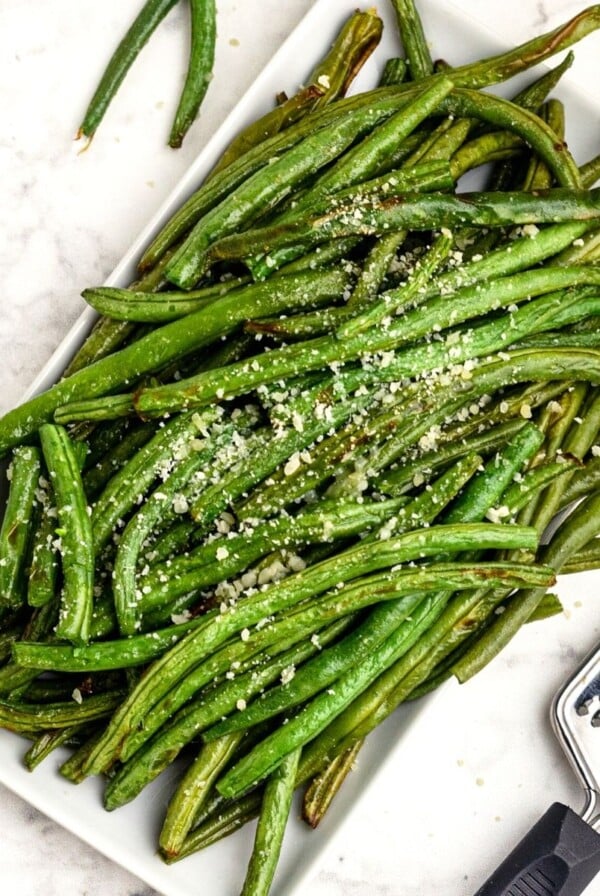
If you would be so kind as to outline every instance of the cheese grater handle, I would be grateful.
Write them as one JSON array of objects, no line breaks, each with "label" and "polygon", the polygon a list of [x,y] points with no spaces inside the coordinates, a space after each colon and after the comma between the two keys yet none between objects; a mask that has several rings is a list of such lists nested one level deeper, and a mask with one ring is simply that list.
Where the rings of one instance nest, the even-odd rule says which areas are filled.
[{"label": "cheese grater handle", "polygon": [[578,815],[569,808],[559,803],[554,803],[540,819],[477,892],[474,896],[559,896],[579,896],[600,870],[600,835]]}]

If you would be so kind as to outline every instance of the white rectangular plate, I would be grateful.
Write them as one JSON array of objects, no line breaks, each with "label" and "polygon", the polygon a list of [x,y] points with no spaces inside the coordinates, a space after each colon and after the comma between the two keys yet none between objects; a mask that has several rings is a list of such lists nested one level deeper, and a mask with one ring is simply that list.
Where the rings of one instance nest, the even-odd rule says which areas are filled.
[{"label": "white rectangular plate", "polygon": [[[168,868],[154,853],[161,816],[169,795],[169,775],[163,775],[132,804],[110,815],[101,808],[102,781],[92,779],[77,787],[63,780],[57,772],[59,757],[50,759],[31,775],[22,765],[23,740],[4,731],[0,732],[0,781],[59,823],[167,896],[195,896],[201,890],[214,896],[239,892],[251,844],[253,825],[204,852]],[[356,0],[318,0],[196,160],[174,191],[107,281],[111,285],[126,285],[134,278],[135,264],[142,248],[208,172],[235,133],[270,107],[274,92],[284,89],[293,93],[310,68],[326,51],[343,21],[356,8]],[[401,709],[372,735],[361,754],[359,768],[350,778],[330,811],[326,829],[315,834],[297,820],[298,813],[293,811],[277,876],[274,896],[288,896],[299,891],[302,880],[312,871],[323,849],[328,846],[374,777],[401,751],[403,736],[412,736],[435,703],[435,696]],[[455,65],[499,50],[498,43],[447,2],[429,0],[423,4],[425,24],[435,53]],[[569,108],[569,143],[578,161],[584,161],[595,153],[594,133],[583,125],[591,114],[598,117],[593,105],[565,83],[560,92]],[[26,394],[30,395],[47,387],[57,379],[88,331],[95,314],[85,311]],[[386,3],[380,11],[386,26],[382,43],[357,80],[356,91],[374,85],[385,59],[398,53],[391,11]]]}]

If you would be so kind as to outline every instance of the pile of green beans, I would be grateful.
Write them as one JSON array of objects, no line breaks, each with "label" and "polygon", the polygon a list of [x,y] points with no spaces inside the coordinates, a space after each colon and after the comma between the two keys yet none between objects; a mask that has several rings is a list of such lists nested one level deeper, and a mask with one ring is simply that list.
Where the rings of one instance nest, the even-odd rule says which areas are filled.
[{"label": "pile of green beans", "polygon": [[[144,251],[138,280],[128,288],[89,287],[83,295],[102,316],[60,381],[0,419],[0,452],[8,459],[9,489],[0,535],[0,724],[32,740],[24,761],[32,768],[61,746],[72,749],[60,772],[73,782],[105,774],[104,806],[111,811],[133,800],[175,760],[182,769],[159,834],[159,853],[170,863],[205,847],[260,816],[243,894],[266,895],[273,879],[294,788],[306,785],[303,816],[315,827],[328,809],[369,733],[403,702],[424,695],[452,675],[462,682],[488,664],[525,623],[561,612],[560,600],[547,592],[559,574],[600,567],[600,200],[598,159],[575,161],[564,143],[565,111],[553,92],[573,54],[508,101],[483,90],[558,52],[600,26],[600,7],[590,7],[563,26],[500,56],[437,72],[413,0],[393,0],[405,57],[387,61],[380,87],[348,98],[340,97],[380,37],[381,23],[374,13],[354,13],[301,92],[237,137],[211,174]],[[462,174],[487,165],[482,191],[462,193]],[[155,16],[172,4],[153,4]]]}]

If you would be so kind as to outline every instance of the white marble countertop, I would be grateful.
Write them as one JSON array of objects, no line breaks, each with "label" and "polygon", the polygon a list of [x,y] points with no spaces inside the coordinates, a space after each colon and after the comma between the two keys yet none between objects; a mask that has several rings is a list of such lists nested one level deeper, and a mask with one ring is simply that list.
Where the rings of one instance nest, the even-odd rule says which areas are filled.
[{"label": "white marble countertop", "polygon": [[[4,365],[0,408],[12,407],[82,309],[81,287],[102,282],[147,220],[286,35],[312,5],[311,0],[219,0],[219,44],[215,78],[200,117],[180,152],[164,146],[182,75],[187,27],[184,5],[177,7],[148,45],[106,117],[89,152],[79,155],[71,139],[106,57],[139,5],[137,1],[3,0],[0,6],[0,112],[2,117],[0,226],[2,302],[0,317],[0,356]],[[582,798],[567,764],[550,733],[546,709],[557,686],[596,641],[600,627],[596,593],[587,578],[578,577],[562,586],[567,613],[546,623],[529,627],[490,668],[462,689],[454,685],[426,711],[405,742],[405,750],[393,773],[376,782],[323,858],[313,880],[304,888],[315,896],[349,896],[449,894],[469,896],[508,849],[554,798],[580,808]],[[2,892],[33,896],[150,896],[154,891],[0,787],[0,887]],[[455,0],[455,4],[508,41],[518,42],[569,17],[584,4],[568,0]],[[599,34],[577,50],[577,64],[568,77],[577,84],[598,84]],[[589,887],[590,896],[600,895],[600,880]]]}]

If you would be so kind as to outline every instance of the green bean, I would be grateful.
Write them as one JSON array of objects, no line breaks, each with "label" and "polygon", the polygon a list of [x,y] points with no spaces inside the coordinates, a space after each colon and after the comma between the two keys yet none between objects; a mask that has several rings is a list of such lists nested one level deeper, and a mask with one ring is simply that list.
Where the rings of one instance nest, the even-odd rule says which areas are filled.
[{"label": "green bean", "polygon": [[38,450],[33,447],[15,448],[7,475],[10,482],[10,486],[0,533],[0,611],[4,612],[17,609],[25,603],[26,593],[24,577],[30,539],[33,528],[37,489],[40,475],[40,456]]},{"label": "green bean", "polygon": [[99,360],[108,356],[117,350],[132,337],[136,330],[135,323],[127,321],[116,321],[109,318],[102,317],[97,319],[83,344],[73,357],[64,372],[63,378],[68,378]]},{"label": "green bean", "polygon": [[434,295],[440,292],[454,291],[460,288],[496,279],[534,266],[538,263],[550,258],[583,235],[594,225],[582,222],[570,222],[565,224],[552,225],[515,240],[508,240],[485,256],[438,275],[434,286],[428,295]]},{"label": "green bean", "polygon": [[122,691],[113,691],[102,694],[85,697],[81,703],[71,700],[65,703],[45,704],[15,704],[0,700],[0,724],[9,730],[28,735],[35,735],[47,729],[59,729],[107,717],[120,704],[124,695]]},{"label": "green bean", "polygon": [[467,171],[490,162],[512,157],[524,148],[524,144],[520,137],[507,131],[483,133],[459,148],[451,160],[451,169],[453,177],[457,180],[464,175]]},{"label": "green bean", "polygon": [[[398,400],[390,408],[386,407],[365,421],[363,412],[356,421],[356,416],[344,426],[330,435],[309,451],[308,456],[293,458],[283,470],[279,469],[265,482],[255,490],[249,498],[235,508],[236,514],[241,521],[268,517],[302,499],[305,495],[340,473],[345,467],[346,462],[356,464],[355,459],[371,447],[371,443],[402,426],[405,421]],[[330,494],[334,497],[350,498],[355,500],[360,496],[365,478],[362,471],[353,467],[354,476],[348,475],[343,486],[336,490],[334,485]]]},{"label": "green bean", "polygon": [[56,593],[59,568],[58,551],[55,545],[57,520],[55,508],[49,506],[50,500],[48,496],[42,504],[41,513],[33,538],[27,585],[27,603],[32,607],[42,606],[52,601]]},{"label": "green bean", "polygon": [[[563,144],[559,153],[556,149],[556,138],[551,129],[539,118],[507,101],[465,89],[456,90],[442,101],[441,107],[456,115],[479,118],[518,134],[535,149],[547,164],[560,185],[580,189],[581,183],[578,169]],[[294,232],[280,245],[296,245],[304,238],[309,238],[299,225],[293,223],[285,225],[273,225],[273,229],[263,228],[261,235],[264,241],[261,245],[247,245],[241,255],[232,257],[243,257],[266,249],[270,253],[280,246],[270,244],[266,234],[277,233],[282,241],[287,226]],[[205,240],[205,246],[196,245],[194,255],[195,271],[199,272],[207,268],[214,258],[215,248],[209,252],[205,251],[208,245]],[[232,253],[237,241],[232,237],[225,237],[217,241],[218,246],[224,244]],[[188,242],[188,250],[181,250],[191,255],[191,246]],[[204,252],[206,257],[201,257],[198,252]],[[449,220],[443,224],[453,224]],[[211,240],[216,234],[211,232]],[[437,227],[441,222],[434,221]]]},{"label": "green bean", "polygon": [[[373,596],[364,591],[359,595],[353,594],[342,599],[333,594],[329,600],[308,604],[298,612],[257,629],[249,639],[243,640],[231,640],[205,661],[198,665],[166,695],[155,704],[147,714],[143,728],[130,734],[120,749],[120,758],[124,762],[138,756],[141,749],[147,757],[145,746],[151,737],[150,755],[154,756],[155,734],[161,730],[173,715],[217,679],[222,680],[232,668],[247,668],[260,661],[266,650],[274,650],[273,645],[298,643],[313,637],[325,625],[332,621],[349,621],[354,615],[354,606],[358,603],[372,602]],[[214,720],[214,714],[209,709],[208,718]],[[131,781],[127,781],[127,791],[131,790]],[[195,715],[191,722],[198,723]],[[228,689],[227,702],[231,693]]]},{"label": "green bean", "polygon": [[[449,630],[436,647],[433,662],[425,661],[403,682],[398,690],[401,699],[409,698],[414,699],[436,682],[441,682],[451,677],[454,665],[471,650],[474,643],[491,626],[494,616],[505,610],[506,603],[510,598],[509,593],[500,591],[481,595],[481,599],[465,609],[467,615],[456,621],[453,628]],[[526,621],[527,623],[548,617],[562,611],[560,601],[553,595],[546,594]]]},{"label": "green bean", "polygon": [[483,87],[506,80],[568,47],[592,31],[600,27],[600,7],[596,5],[589,7],[556,29],[522,44],[507,52],[452,69],[452,78],[457,85],[473,88]]},{"label": "green bean", "polygon": [[380,87],[399,85],[404,81],[407,73],[407,67],[406,62],[403,58],[397,57],[392,57],[387,59],[382,73],[379,82]]},{"label": "green bean", "polygon": [[304,795],[302,806],[302,819],[314,829],[320,824],[332,801],[350,771],[354,768],[357,756],[365,741],[359,740],[351,747],[334,758],[324,770],[311,781]]},{"label": "green bean", "polygon": [[[337,119],[339,106],[335,103],[335,108],[305,116],[301,121],[259,144],[229,165],[226,169],[200,187],[159,232],[146,250],[139,264],[140,270],[145,271],[154,266],[197,222],[200,218],[216,206],[235,189],[281,153],[294,146],[305,136]],[[384,96],[382,100],[383,114],[389,114],[405,102],[403,98],[399,101],[396,97]],[[364,105],[362,97],[357,101],[355,97],[341,103],[345,109]]]},{"label": "green bean", "polygon": [[[512,343],[512,335],[517,339],[537,331],[542,332],[559,322],[567,324],[586,314],[596,315],[599,309],[598,301],[592,290],[579,292],[575,290],[550,294],[519,308],[509,315],[510,331],[506,326],[506,321],[501,319],[479,324],[471,328],[451,331],[446,338],[425,346],[407,347],[397,352],[386,370],[379,374],[380,379],[388,382],[403,376],[422,374],[442,368],[448,361],[448,348],[453,361],[457,364],[464,362],[468,365],[466,376],[470,374],[474,360]],[[505,409],[510,417],[510,405]],[[518,407],[515,413],[521,413]]]},{"label": "green bean", "polygon": [[433,63],[423,28],[421,20],[413,0],[392,0],[392,4],[395,11],[402,44],[406,54],[411,79],[415,81],[420,80],[433,73]]},{"label": "green bean", "polygon": [[417,164],[428,158],[440,139],[453,128],[454,116],[446,116],[431,131],[422,133],[418,142],[406,159],[403,160],[403,166],[409,169],[412,165]]},{"label": "green bean", "polygon": [[[523,189],[530,190],[546,189],[552,187],[552,175],[546,164],[534,156],[530,161],[523,185]],[[564,142],[565,136],[565,128],[564,107],[558,100],[550,99],[544,105],[541,110],[540,115],[555,133],[558,141]]]},{"label": "green bean", "polygon": [[225,808],[210,817],[187,837],[178,855],[166,860],[168,864],[181,859],[199,850],[204,848],[238,830],[244,825],[259,815],[262,796],[262,790],[257,790],[237,801],[227,804]]},{"label": "green bean", "polygon": [[101,727],[91,734],[89,738],[80,745],[62,764],[59,769],[60,774],[65,778],[73,783],[80,783],[85,779],[80,770],[85,759],[101,735]]},{"label": "green bean", "polygon": [[[397,686],[393,693],[393,698],[383,701],[377,715],[379,720],[401,701],[415,699],[436,683],[439,684],[451,676],[452,664],[468,649],[472,641],[476,639],[495,613],[499,610],[508,596],[507,591],[489,592],[482,590],[479,594],[475,593],[468,602],[459,597],[447,608],[453,612],[445,619],[437,634],[439,638],[430,654],[422,659]],[[540,615],[547,611],[549,615],[553,615],[557,601],[552,601],[547,608],[540,607]],[[536,613],[526,621],[534,621]]]},{"label": "green bean", "polygon": [[[338,749],[345,749],[351,743],[362,738],[379,724],[402,702],[413,695],[415,689],[435,667],[446,651],[469,636],[472,628],[476,626],[481,614],[485,615],[508,594],[508,590],[492,591],[484,588],[470,594],[456,595],[413,649],[412,654],[408,654],[378,682],[379,688],[374,689],[372,710],[367,716],[366,707],[359,707],[361,720],[338,744]],[[349,710],[345,727],[350,727],[351,723]]]},{"label": "green bean", "polygon": [[169,138],[169,145],[174,148],[180,147],[187,131],[195,119],[210,82],[214,60],[216,37],[216,7],[215,0],[190,0],[191,30],[191,44],[189,62],[185,82]]},{"label": "green bean", "polygon": [[46,732],[39,735],[24,756],[23,760],[28,770],[32,771],[55,750],[61,746],[73,744],[78,738],[81,732],[87,728],[86,724],[78,723],[72,726]]},{"label": "green bean", "polygon": [[[566,456],[582,460],[596,441],[600,427],[600,401],[597,396],[592,393],[582,410],[581,417],[575,418],[567,434],[562,448]],[[568,480],[568,476],[564,476],[550,484],[540,501],[540,505],[536,510],[536,525],[541,532],[549,523],[560,506],[565,485]]]},{"label": "green bean", "polygon": [[19,701],[25,703],[47,703],[70,699],[79,700],[79,694],[86,695],[103,693],[120,688],[123,684],[123,676],[120,670],[113,673],[102,675],[72,676],[41,676],[19,691]]},{"label": "green bean", "polygon": [[[426,486],[414,499],[410,501],[397,513],[395,522],[392,528],[394,534],[399,534],[420,525],[429,525],[440,516],[447,505],[452,501],[481,466],[482,458],[470,450],[452,465],[437,479]],[[390,531],[389,522],[377,533],[377,537],[386,537]],[[374,540],[374,535],[368,535],[364,540],[369,539]]]},{"label": "green bean", "polygon": [[[519,390],[504,402],[500,402],[494,419],[503,419],[504,412],[527,417],[537,402],[547,400],[564,391],[564,381],[570,382],[573,377],[568,372],[568,358],[573,361],[575,371],[581,379],[597,382],[599,374],[597,366],[600,360],[600,355],[594,350],[554,347],[550,350],[533,348],[503,352],[478,366],[476,377],[456,378],[447,376],[445,372],[433,377],[425,396],[415,389],[415,409],[418,414],[431,413],[435,408],[433,421],[439,424],[459,415],[474,404],[474,399],[479,399],[505,387],[530,381],[544,383],[542,387],[533,385],[524,390]],[[340,376],[355,387],[358,382],[365,383],[389,379],[394,380],[393,361],[389,368],[349,372]],[[468,432],[479,425],[479,417],[475,416],[472,423],[464,427]],[[424,427],[416,421],[412,434],[422,435]],[[402,445],[399,453],[412,444],[410,440]],[[397,457],[386,458],[386,463],[392,463]],[[409,436],[411,424],[410,418],[407,422]]]},{"label": "green bean", "polygon": [[452,81],[458,88],[442,102],[441,107],[451,115],[483,122],[495,129],[506,130],[517,135],[537,153],[546,163],[559,185],[579,189],[583,186],[577,165],[562,143],[558,144],[551,128],[530,109],[526,105],[522,105],[458,86],[460,78],[459,69],[452,69]]},{"label": "green bean", "polygon": [[600,230],[593,228],[588,233],[584,234],[579,238],[573,241],[573,243],[564,248],[562,252],[558,253],[553,262],[555,264],[566,264],[579,263],[593,260],[600,244]]},{"label": "green bean", "polygon": [[533,622],[542,621],[565,612],[565,609],[557,595],[552,593],[546,593],[536,608],[527,620],[527,624]]},{"label": "green bean", "polygon": [[[136,574],[139,555],[146,539],[161,520],[165,507],[173,506],[178,496],[194,474],[211,460],[217,449],[217,444],[213,443],[202,450],[192,450],[188,456],[180,460],[159,486],[148,498],[141,509],[137,511],[128,523],[119,541],[112,577],[113,593],[117,618],[121,634],[130,635],[141,627],[141,614],[143,603],[143,586],[138,593],[136,586]],[[187,508],[187,501],[182,497],[182,508]]]},{"label": "green bean", "polygon": [[506,491],[503,501],[503,506],[507,507],[511,516],[520,511],[546,485],[557,480],[568,480],[574,468],[574,464],[566,458],[560,462],[547,463],[533,468],[525,473],[520,481],[516,481]]},{"label": "green bean", "polygon": [[174,6],[177,0],[147,0],[112,56],[88,107],[77,136],[84,136],[92,138],[110,102],[117,91],[131,65],[140,51],[160,22]]},{"label": "green bean", "polygon": [[215,780],[229,761],[244,736],[244,732],[237,735],[230,736],[201,747],[197,757],[187,770],[169,803],[159,839],[159,847],[164,856],[171,857],[177,855],[192,824],[197,808],[202,805],[209,793]]},{"label": "green bean", "polygon": [[94,422],[106,420],[114,420],[120,418],[132,417],[135,413],[132,396],[128,395],[115,395],[95,399],[71,402],[57,408],[53,418],[55,423],[63,425],[70,423],[82,421]]},{"label": "green bean", "polygon": [[60,538],[59,550],[62,562],[63,587],[61,595],[59,617],[56,635],[77,645],[89,640],[93,601],[94,575],[94,551],[91,522],[78,464],[71,442],[66,431],[61,427],[46,423],[40,429],[40,441],[56,500]]},{"label": "green bean", "polygon": [[[85,727],[92,737],[65,771],[75,780],[103,771],[112,776],[104,800],[110,809],[132,798],[199,734],[208,739],[252,723],[252,731],[207,780],[206,753],[193,762],[174,798],[161,841],[171,861],[233,829],[257,811],[264,780],[294,750],[303,749],[295,785],[357,742],[399,702],[483,665],[524,621],[559,610],[557,600],[540,605],[543,586],[583,535],[567,534],[563,523],[549,553],[522,524],[532,518],[537,527],[578,490],[595,485],[593,464],[579,474],[568,448],[583,460],[592,454],[598,430],[593,394],[600,379],[599,276],[595,266],[600,191],[583,192],[595,166],[580,171],[563,144],[559,108],[553,101],[533,116],[572,57],[519,96],[526,109],[461,85],[515,70],[554,49],[547,35],[510,54],[458,69],[457,87],[446,94],[455,72],[444,65],[415,84],[384,88],[306,114],[302,103],[278,110],[283,131],[217,172],[159,237],[148,256],[175,240],[150,277],[163,290],[165,272],[191,248],[181,237],[193,227],[209,241],[189,258],[188,287],[225,247],[267,284],[217,284],[195,291],[207,305],[197,311],[181,293],[101,293],[104,299],[154,308],[181,303],[188,315],[157,328],[106,326],[105,337],[130,344],[0,420],[0,452],[31,436],[48,421],[90,417],[70,437],[93,448],[86,469],[94,474],[109,426],[94,433],[93,421],[124,412],[150,416],[185,411],[162,428],[180,431],[181,444],[193,441],[191,408],[205,408],[202,435],[212,458],[200,477],[183,474],[198,458],[171,452],[166,439],[131,459],[108,482],[93,514],[98,536],[97,601],[89,637],[103,642],[78,646],[23,639],[13,647],[14,660],[0,670],[0,687],[11,706],[57,700],[43,673],[76,666],[124,669],[129,693],[108,721]],[[454,228],[452,255],[414,283],[414,270],[439,222],[401,218],[413,200],[416,217],[463,203],[450,179],[476,163],[527,147],[513,173],[516,187],[495,194],[475,223],[440,217]],[[193,513],[180,522],[171,501],[162,515],[157,500],[136,508],[152,490],[177,493]],[[589,208],[580,220],[551,223],[570,201],[586,195]],[[119,642],[109,584],[114,562],[122,629],[142,632]],[[600,5],[572,21],[576,37],[600,23]],[[338,624],[339,636],[317,654],[313,636]],[[474,476],[473,446],[488,453],[488,476]],[[257,791],[234,806],[217,792],[237,794],[258,783]],[[330,144],[349,113],[354,117],[336,151]],[[364,215],[346,237],[343,210]],[[414,113],[421,123],[408,139],[396,140]],[[575,569],[596,562],[592,546],[573,561]],[[519,204],[536,203],[539,228],[514,223],[534,224]],[[131,447],[109,448],[105,472]],[[324,249],[308,254],[317,220]],[[300,251],[303,259],[279,276],[278,265]],[[575,36],[563,26],[552,37],[563,47]],[[309,565],[259,591],[251,583],[275,578]],[[256,731],[258,721],[277,716],[279,728]],[[57,678],[60,694],[78,681],[68,675]],[[264,230],[276,236],[266,247],[252,242]],[[230,187],[241,182],[240,218]],[[415,195],[437,179],[438,196]],[[338,177],[349,170],[358,183],[346,187]],[[137,426],[120,429],[137,445]],[[466,523],[487,513],[494,525]],[[588,542],[600,524],[586,520]],[[43,607],[50,620],[57,598]],[[6,622],[22,626],[21,611]],[[288,126],[287,112],[304,116]],[[321,167],[320,146],[331,152]],[[542,196],[542,183],[558,185]]]},{"label": "green bean", "polygon": [[[143,329],[128,321],[119,321],[104,317],[100,317],[94,324],[80,348],[72,358],[63,374],[63,378],[67,378],[93,363],[106,357],[128,343],[133,342],[144,335]],[[163,274],[166,266],[173,254],[174,250],[170,248],[155,266],[130,286],[134,291],[151,293],[165,285]]]},{"label": "green bean", "polygon": [[275,873],[277,863],[281,849],[286,825],[291,806],[297,770],[301,751],[297,749],[289,754],[267,780],[262,801],[252,854],[240,896],[267,896]]},{"label": "green bean", "polygon": [[[84,435],[84,443],[88,449],[82,469],[83,475],[92,467],[103,459],[106,454],[114,450],[127,435],[131,428],[131,421],[120,420],[113,423],[96,425],[92,431]],[[69,432],[72,439],[77,440],[79,436],[75,427]]]},{"label": "green bean", "polygon": [[[473,474],[481,462],[481,457],[472,453],[468,453],[444,472],[439,478],[411,500],[404,497],[405,504],[398,510],[394,516],[389,518],[379,530],[363,535],[362,542],[365,543],[415,528],[419,525],[427,525],[434,521],[442,510],[456,495]],[[327,496],[345,488],[342,469],[341,483],[336,482],[327,489]]]},{"label": "green bean", "polygon": [[576,470],[570,480],[566,485],[561,498],[561,508],[567,506],[571,503],[579,498],[589,494],[597,489],[600,483],[600,457],[594,453],[590,458],[586,460],[585,464]]},{"label": "green bean", "polygon": [[[288,475],[281,475],[280,471],[269,478],[273,481],[256,488],[251,497],[235,508],[238,519],[251,519],[255,516],[265,517],[286,506],[335,476],[336,480],[328,488],[327,497],[339,498],[351,494],[354,498],[369,478],[373,477],[376,467],[374,463],[375,446],[382,440],[392,440],[398,453],[410,445],[431,427],[432,421],[421,414],[407,416],[401,404],[371,417],[368,423],[361,421],[352,424],[324,440],[311,452],[310,460]],[[430,498],[437,502],[438,510],[446,500],[446,495],[453,490],[455,478],[460,479],[465,469],[470,469],[471,457],[446,477],[442,477],[438,486],[425,496],[418,506],[428,520],[432,509],[429,504]],[[411,506],[398,510],[397,521],[414,519],[415,507]],[[369,450],[368,475],[359,459],[365,450]],[[404,397],[400,394],[400,403]]]},{"label": "green bean", "polygon": [[152,543],[151,554],[154,563],[158,564],[185,550],[190,543],[192,536],[196,530],[196,524],[188,518],[175,522],[165,528],[161,533],[157,534],[155,539]]},{"label": "green bean", "polygon": [[243,130],[229,145],[210,174],[211,178],[254,147],[287,127],[310,110],[322,107],[345,93],[350,84],[375,49],[381,38],[382,22],[373,9],[362,12],[357,10],[347,19],[324,59],[318,64],[298,94],[286,100]]},{"label": "green bean", "polygon": [[[123,762],[134,756],[153,734],[159,730],[178,709],[184,705],[217,676],[229,671],[233,665],[258,658],[268,647],[281,641],[291,643],[292,638],[298,642],[313,635],[326,624],[353,615],[365,606],[370,606],[380,598],[389,599],[416,587],[425,587],[434,575],[451,576],[452,583],[466,584],[475,580],[480,581],[481,570],[475,571],[462,569],[458,572],[454,569],[450,570],[422,571],[417,577],[417,585],[413,573],[404,576],[401,583],[385,581],[372,577],[363,587],[357,586],[341,596],[334,592],[326,598],[306,604],[295,613],[259,627],[244,641],[230,641],[205,661],[199,664],[150,709],[145,718],[143,729],[132,733],[120,747],[120,758]],[[410,595],[406,600],[412,609],[415,598]]]},{"label": "green bean", "polygon": [[0,664],[4,665],[11,657],[13,644],[22,636],[22,625],[18,623],[14,623],[10,626],[5,623],[2,632],[0,632]]},{"label": "green bean", "polygon": [[[21,638],[36,641],[42,641],[52,636],[53,630],[57,619],[58,601],[55,599],[39,608],[34,609],[21,633]],[[26,669],[12,660],[0,668],[0,694],[11,696],[15,693],[20,693],[24,688],[28,687],[37,676],[37,672]]]},{"label": "green bean", "polygon": [[[593,227],[593,223],[575,222],[546,227],[529,237],[511,240],[479,258],[452,270],[438,274],[435,286],[427,290],[422,298],[427,299],[439,292],[446,293],[461,287],[496,279],[529,267],[554,255],[585,236],[586,231]],[[334,329],[346,320],[349,308],[330,308],[325,310],[292,317],[285,321],[275,322],[267,328],[269,332],[297,335],[316,335]]]},{"label": "green bean", "polygon": [[378,293],[398,249],[404,240],[406,235],[403,231],[399,233],[386,235],[375,242],[366,258],[356,283],[347,303],[347,310],[358,311],[369,305]]},{"label": "green bean", "polygon": [[159,656],[195,628],[203,624],[205,620],[201,617],[142,634],[135,635],[125,640],[104,641],[79,647],[38,643],[25,639],[16,642],[13,647],[13,656],[16,663],[23,669],[43,671],[68,672],[82,672],[103,671],[142,666]]},{"label": "green bean", "polygon": [[532,457],[543,443],[543,435],[539,429],[530,423],[518,432],[507,447],[488,463],[493,464],[494,473],[492,477],[487,467],[471,482],[471,486],[456,501],[445,517],[446,523],[480,520],[492,508],[496,497],[504,491],[512,481],[515,471],[522,467],[524,458]]},{"label": "green bean", "polygon": [[243,282],[238,278],[207,286],[197,290],[183,293],[174,291],[154,293],[149,293],[113,287],[98,287],[85,289],[82,293],[83,298],[98,312],[115,320],[133,321],[147,323],[158,323],[174,320],[204,308],[232,290],[244,286]]},{"label": "green bean", "polygon": [[561,574],[569,574],[583,571],[596,569],[600,567],[600,544],[597,537],[593,537],[588,543],[575,552],[565,563],[561,568]]},{"label": "green bean", "polygon": [[321,246],[317,246],[313,252],[308,252],[301,257],[287,263],[272,275],[279,276],[309,270],[314,270],[346,259],[361,242],[360,238],[352,237],[340,240],[335,240]]},{"label": "green bean", "polygon": [[[431,444],[433,434],[433,441],[435,445],[436,428],[448,418],[448,411],[451,418],[452,412],[457,410],[457,403],[451,403],[438,410],[434,411],[429,418],[432,429],[425,430],[425,426],[419,420],[419,414],[415,414],[415,422],[413,426],[409,426],[401,439],[391,439],[377,447],[370,459],[370,464],[374,474],[392,464],[403,454],[407,447],[415,442],[414,434],[419,435],[425,431],[424,441]],[[533,435],[520,430],[515,436],[514,440],[516,445],[522,444],[522,440],[527,444],[527,439]],[[465,405],[459,409],[459,416]]]},{"label": "green bean", "polygon": [[479,413],[464,422],[460,420],[441,432],[438,442],[445,446],[455,440],[469,439],[473,434],[503,422],[510,424],[524,423],[524,419],[529,419],[529,413],[545,405],[561,395],[570,387],[571,383],[562,381],[555,382],[551,381],[543,384],[534,383],[528,386],[518,386],[514,388],[502,389],[496,400],[489,403],[484,396],[483,402],[484,406]]},{"label": "green bean", "polygon": [[586,187],[590,188],[594,186],[600,177],[600,154],[599,154],[580,167],[580,169],[583,185]]},{"label": "green bean", "polygon": [[[553,405],[548,405],[540,419],[540,427],[544,428],[545,434],[545,440],[543,456],[553,458],[561,456],[563,443],[574,420],[579,413],[588,391],[588,386],[584,382],[575,384],[567,389],[557,400]],[[521,519],[532,520],[543,503],[543,498],[538,498],[523,510],[520,515]]]},{"label": "green bean", "polygon": [[405,140],[424,119],[436,109],[442,101],[453,90],[453,84],[449,79],[441,78],[422,90],[401,109],[380,123],[356,146],[347,151],[332,167],[319,177],[308,191],[294,206],[294,215],[302,209],[314,207],[315,201],[347,189],[378,175],[384,174],[390,166],[389,161],[398,144]]},{"label": "green bean", "polygon": [[420,165],[427,161],[444,160],[449,162],[452,176],[456,180],[452,171],[452,158],[465,141],[472,127],[472,121],[466,118],[455,120],[453,116],[449,116],[447,120],[449,126],[443,129],[438,127],[439,133],[433,132],[432,137],[436,135],[429,145],[423,144],[422,152],[417,152],[405,162],[403,167],[409,168],[415,163],[414,159],[418,154]]},{"label": "green bean", "polygon": [[549,349],[555,346],[566,348],[570,346],[584,348],[598,348],[600,344],[600,334],[591,333],[581,334],[577,333],[573,334],[568,332],[559,332],[550,330],[545,333],[539,334],[532,334],[519,341],[514,343],[514,349],[529,348],[544,348]]}]

